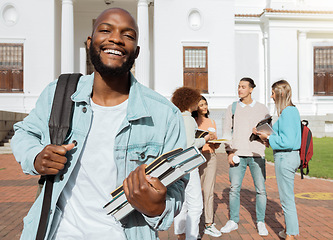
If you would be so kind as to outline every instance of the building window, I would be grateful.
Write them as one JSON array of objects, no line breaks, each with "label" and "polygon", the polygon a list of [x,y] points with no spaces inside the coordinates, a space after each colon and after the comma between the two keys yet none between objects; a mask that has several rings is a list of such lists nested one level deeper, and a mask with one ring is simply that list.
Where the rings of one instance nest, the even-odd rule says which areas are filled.
[{"label": "building window", "polygon": [[332,96],[333,94],[333,46],[325,46],[323,47],[314,47],[314,95],[319,96]]},{"label": "building window", "polygon": [[207,51],[207,47],[183,47],[183,55],[184,60],[183,64],[184,68],[184,86],[194,88],[199,90],[203,93],[208,93],[208,76]]},{"label": "building window", "polygon": [[14,44],[0,43],[0,92],[23,92],[23,44]]}]

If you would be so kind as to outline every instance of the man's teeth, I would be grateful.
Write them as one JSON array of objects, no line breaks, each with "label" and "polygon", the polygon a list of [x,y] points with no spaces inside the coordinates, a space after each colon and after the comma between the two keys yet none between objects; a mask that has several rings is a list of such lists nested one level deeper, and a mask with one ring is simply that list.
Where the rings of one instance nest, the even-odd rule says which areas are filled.
[{"label": "man's teeth", "polygon": [[109,54],[113,54],[121,56],[123,55],[122,52],[121,52],[117,50],[109,49],[105,49],[104,52]]}]

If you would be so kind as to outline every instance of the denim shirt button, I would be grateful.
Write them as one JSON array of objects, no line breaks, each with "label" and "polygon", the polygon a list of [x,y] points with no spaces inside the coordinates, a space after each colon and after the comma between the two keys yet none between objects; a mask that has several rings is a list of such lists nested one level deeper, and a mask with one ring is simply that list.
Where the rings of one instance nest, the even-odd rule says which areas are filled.
[{"label": "denim shirt button", "polygon": [[88,108],[84,107],[82,109],[83,113],[86,113],[87,109]]},{"label": "denim shirt button", "polygon": [[76,146],[77,146],[77,142],[78,141],[74,140],[71,142]]},{"label": "denim shirt button", "polygon": [[143,153],[140,154],[141,159],[144,159],[145,158],[145,154]]}]

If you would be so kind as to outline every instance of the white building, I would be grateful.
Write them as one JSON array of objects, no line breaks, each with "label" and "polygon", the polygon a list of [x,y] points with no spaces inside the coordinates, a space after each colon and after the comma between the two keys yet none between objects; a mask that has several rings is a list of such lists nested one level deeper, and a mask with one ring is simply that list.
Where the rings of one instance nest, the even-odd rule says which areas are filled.
[{"label": "white building", "polygon": [[245,76],[253,78],[257,85],[254,96],[258,101],[265,103],[274,113],[274,105],[270,99],[270,88],[273,82],[282,79],[289,81],[293,89],[293,101],[297,106],[303,118],[311,120],[311,128],[317,136],[333,136],[333,0],[327,0],[117,0],[113,1],[107,0],[0,0],[0,110],[28,113],[33,107],[39,95],[47,84],[57,78],[60,73],[71,72],[87,73],[85,42],[92,29],[93,21],[101,11],[110,7],[118,7],[125,8],[137,19],[140,31],[140,40],[141,52],[135,66],[135,74],[139,81],[169,98],[176,88],[185,85],[200,88],[207,98],[212,114],[221,129],[224,110],[237,98],[237,86],[239,79]]}]

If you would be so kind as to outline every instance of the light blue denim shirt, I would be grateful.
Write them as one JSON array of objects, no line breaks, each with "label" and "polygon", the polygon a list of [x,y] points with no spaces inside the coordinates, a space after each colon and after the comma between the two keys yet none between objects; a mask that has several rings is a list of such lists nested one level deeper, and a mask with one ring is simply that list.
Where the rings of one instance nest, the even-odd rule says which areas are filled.
[{"label": "light blue denim shirt", "polygon": [[[183,119],[179,110],[169,101],[157,93],[141,84],[131,75],[127,114],[115,138],[114,157],[118,172],[117,181],[117,186],[121,185],[128,174],[141,164],[148,164],[161,154],[177,148],[186,148],[186,137]],[[56,204],[63,189],[79,158],[91,124],[92,114],[90,103],[90,98],[92,91],[94,75],[80,77],[76,92],[71,96],[75,104],[72,121],[72,128],[66,139],[65,143],[76,140],[78,144],[74,149],[67,153],[68,162],[65,167],[55,178],[48,227],[45,239],[52,239],[60,221],[62,213]],[[24,173],[34,175],[38,174],[34,167],[34,160],[36,156],[44,147],[50,143],[48,124],[55,89],[57,81],[54,81],[44,90],[37,101],[36,106],[24,120],[14,125],[15,134],[11,142],[11,146],[16,160],[20,163]],[[161,216],[151,218],[135,211],[125,218],[122,222],[127,238],[135,240],[144,239],[158,239],[157,231],[168,229],[171,225],[176,212],[180,211],[184,196],[184,182],[180,180],[167,188],[166,207]],[[41,194],[31,208],[28,214],[24,219],[24,228],[21,236],[22,240],[35,239],[39,221],[44,192],[44,188]]]}]

